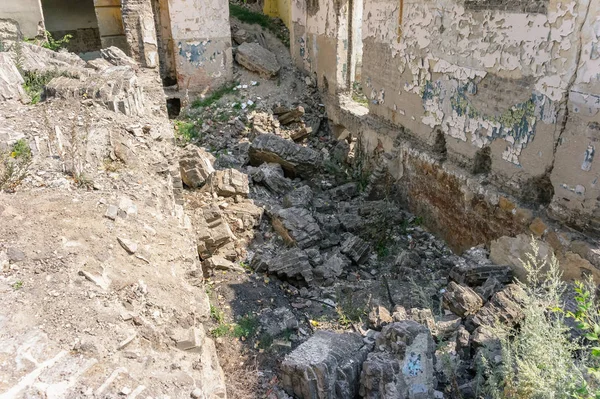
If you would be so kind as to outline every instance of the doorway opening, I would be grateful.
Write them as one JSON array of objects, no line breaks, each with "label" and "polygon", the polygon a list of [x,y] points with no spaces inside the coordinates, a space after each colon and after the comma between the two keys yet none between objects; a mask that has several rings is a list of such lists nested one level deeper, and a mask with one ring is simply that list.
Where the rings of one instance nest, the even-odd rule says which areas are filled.
[{"label": "doorway opening", "polygon": [[101,42],[98,22],[95,11],[94,4],[94,0],[42,0],[42,7],[46,29],[51,34],[53,38],[57,40],[62,38],[66,35],[71,35],[72,37],[66,45],[67,50],[76,53],[85,53],[101,50]]}]

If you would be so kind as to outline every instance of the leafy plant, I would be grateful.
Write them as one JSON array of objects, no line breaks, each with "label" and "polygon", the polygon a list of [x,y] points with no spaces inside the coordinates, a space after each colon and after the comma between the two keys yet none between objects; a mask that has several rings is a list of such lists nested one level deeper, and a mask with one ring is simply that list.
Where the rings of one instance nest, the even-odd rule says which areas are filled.
[{"label": "leafy plant", "polygon": [[42,42],[42,47],[49,49],[53,51],[57,51],[63,48],[65,48],[70,41],[74,36],[70,34],[67,34],[60,39],[56,40],[49,31],[45,31],[46,41]]},{"label": "leafy plant", "polygon": [[22,288],[23,286],[23,281],[19,280],[15,282],[12,286],[12,287],[14,290],[18,290]]},{"label": "leafy plant", "polygon": [[31,99],[31,104],[36,104],[41,101],[45,86],[54,78],[60,75],[57,71],[50,70],[43,72],[31,71],[23,72],[22,74],[25,82],[23,86],[25,91]]},{"label": "leafy plant", "polygon": [[581,320],[580,325],[586,332],[586,338],[591,341],[598,336],[595,332],[594,323],[595,318],[589,313],[593,308],[585,291],[579,286],[578,310],[573,313],[563,312],[562,298],[565,288],[557,260],[554,256],[548,261],[539,261],[539,248],[533,239],[532,244],[533,250],[522,263],[528,274],[527,283],[517,283],[523,291],[522,302],[523,319],[518,327],[507,327],[498,322],[492,330],[498,341],[501,348],[502,362],[497,366],[491,357],[484,355],[480,371],[483,375],[485,380],[483,387],[484,392],[493,398],[511,399],[546,398],[588,398],[600,397],[600,391],[593,393],[586,370],[587,357],[581,343],[571,338],[570,331],[564,319],[564,314],[571,314]]},{"label": "leafy plant", "polygon": [[198,129],[196,123],[178,120],[175,123],[175,129],[176,135],[179,139],[185,143],[189,142],[194,139],[195,139],[199,136]]},{"label": "leafy plant", "polygon": [[0,153],[0,190],[13,191],[23,180],[27,176],[32,157],[30,148],[26,141],[22,139],[19,140],[7,151]]}]

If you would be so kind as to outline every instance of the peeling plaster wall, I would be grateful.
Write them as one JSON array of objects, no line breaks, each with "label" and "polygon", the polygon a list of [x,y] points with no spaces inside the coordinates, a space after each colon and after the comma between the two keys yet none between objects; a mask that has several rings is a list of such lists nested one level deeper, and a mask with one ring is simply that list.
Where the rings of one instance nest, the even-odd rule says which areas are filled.
[{"label": "peeling plaster wall", "polygon": [[[314,73],[322,80],[336,78],[337,86],[329,88],[328,110],[330,118],[373,145],[368,150],[383,148],[391,152],[390,139],[381,133],[383,129],[398,137],[436,159],[434,144],[442,137],[445,147],[442,164],[434,174],[449,173],[460,176],[461,192],[473,190],[466,182],[473,180],[492,187],[501,195],[509,196],[539,213],[573,226],[591,235],[600,236],[600,87],[600,2],[593,0],[365,0],[361,26],[363,46],[361,82],[369,101],[369,115],[357,115],[358,122],[336,120],[345,106],[337,94],[345,89],[340,77],[345,74],[331,62],[334,55],[344,69],[347,55],[347,22],[344,18],[344,5],[331,1],[292,2],[292,52],[297,64]],[[429,200],[429,212],[444,206],[443,201],[435,203],[434,193],[405,190],[408,202],[420,195],[421,201]],[[405,174],[397,177],[403,185],[419,174],[416,162],[412,168],[404,165]],[[483,239],[496,235],[490,232],[472,235]],[[512,225],[504,233],[519,231]],[[463,210],[468,209],[467,199],[463,198]],[[468,222],[469,211],[462,214]],[[487,166],[480,168],[483,157]],[[487,203],[493,209],[497,204]]]},{"label": "peeling plaster wall", "polygon": [[180,90],[202,91],[208,87],[214,89],[232,77],[232,54],[228,2],[224,0],[169,0],[169,9],[178,85]]},{"label": "peeling plaster wall", "polygon": [[600,157],[598,153],[600,149],[600,1],[591,1],[587,11],[587,17],[581,29],[580,55],[577,72],[569,92],[567,120],[558,142],[554,167],[551,177],[555,192],[550,209],[553,217],[582,229],[600,231]]}]

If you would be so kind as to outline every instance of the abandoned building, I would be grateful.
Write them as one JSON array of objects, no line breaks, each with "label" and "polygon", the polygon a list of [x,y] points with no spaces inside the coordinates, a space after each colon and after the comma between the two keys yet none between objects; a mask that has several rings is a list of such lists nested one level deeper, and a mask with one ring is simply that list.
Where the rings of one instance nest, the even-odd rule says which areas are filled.
[{"label": "abandoned building", "polygon": [[[576,281],[600,284],[600,161],[594,151],[600,146],[600,0],[149,0],[0,0],[0,168],[31,146],[34,170],[20,176],[24,189],[3,190],[0,172],[0,217],[11,218],[0,229],[0,283],[12,311],[0,311],[0,329],[8,319],[0,366],[0,399],[31,397],[147,397],[368,399],[489,398],[476,391],[479,355],[492,340],[499,360],[496,324],[503,322],[518,337],[519,328],[527,329],[524,295],[531,270],[523,261],[528,254],[561,277],[569,296]],[[29,77],[49,71],[53,72],[36,101],[23,92]],[[60,52],[34,45],[49,35],[56,40],[71,35]],[[573,368],[570,375],[600,392],[600,383]],[[455,366],[450,374],[444,367],[447,354]],[[541,372],[531,381],[555,381]],[[560,325],[558,336],[573,327]],[[45,287],[36,294],[33,283]]]}]

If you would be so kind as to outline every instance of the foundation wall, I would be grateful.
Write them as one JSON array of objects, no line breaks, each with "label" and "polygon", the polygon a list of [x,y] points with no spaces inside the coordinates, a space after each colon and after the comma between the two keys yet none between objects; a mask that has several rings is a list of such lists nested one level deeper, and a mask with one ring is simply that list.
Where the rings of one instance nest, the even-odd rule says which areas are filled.
[{"label": "foundation wall", "polygon": [[[346,89],[336,64],[346,68],[347,28],[344,4],[292,2],[292,53],[296,64],[318,77],[320,86],[328,93],[328,114],[333,123],[342,125],[361,140],[367,156],[375,163],[386,157],[403,201],[424,218],[428,225],[460,250],[505,235],[539,231],[538,217],[546,227],[540,231],[545,237],[556,226],[569,225],[594,240],[600,236],[600,165],[597,154],[600,135],[600,3],[592,0],[548,1],[426,1],[367,0],[364,4],[360,37],[363,44],[361,83],[369,100],[368,111],[350,102],[343,96]],[[355,43],[356,27],[352,26]]]},{"label": "foundation wall", "polygon": [[16,21],[19,25],[19,29],[25,38],[33,38],[44,33],[44,21],[41,4],[40,0],[21,0],[17,1],[9,0],[0,1],[0,18],[5,19],[10,19]]}]

